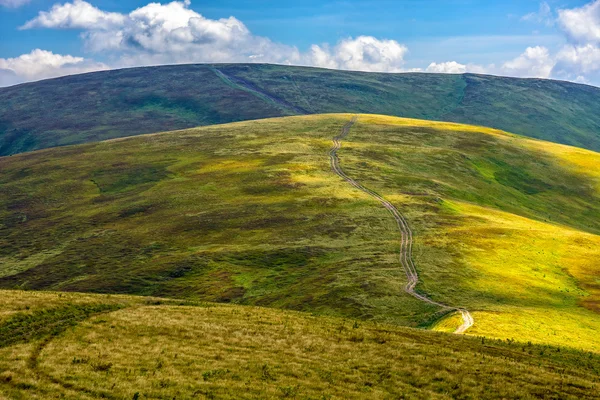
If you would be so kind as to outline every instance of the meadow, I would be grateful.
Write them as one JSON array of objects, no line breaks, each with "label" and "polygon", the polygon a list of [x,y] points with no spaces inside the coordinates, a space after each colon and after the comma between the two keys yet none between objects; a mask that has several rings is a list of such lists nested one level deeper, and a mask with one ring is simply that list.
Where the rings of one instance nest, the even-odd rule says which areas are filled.
[{"label": "meadow", "polygon": [[[130,294],[257,306],[309,312],[313,315],[382,324],[450,330],[456,316],[443,320],[439,308],[422,303],[402,291],[407,278],[397,262],[398,232],[393,220],[379,204],[344,182],[331,172],[327,156],[333,140],[352,114],[279,118],[186,130],[40,151],[0,159],[0,183],[4,190],[0,202],[0,288]],[[575,348],[598,353],[599,307],[600,192],[599,153],[530,139],[487,128],[362,114],[338,153],[344,170],[366,186],[385,196],[406,216],[415,234],[414,256],[421,280],[417,290],[440,302],[469,309],[476,320],[468,335]]]},{"label": "meadow", "polygon": [[345,149],[349,174],[394,202],[407,216],[416,237],[415,260],[422,279],[420,289],[436,300],[470,309],[476,322],[469,334],[569,345],[599,351],[600,345],[597,339],[600,286],[598,279],[600,254],[599,219],[597,200],[600,193],[600,170],[592,166],[600,161],[598,153],[529,139],[486,128],[363,115]]},{"label": "meadow", "polygon": [[[207,303],[191,303],[126,296],[10,291],[1,291],[0,308],[4,314],[0,321],[0,399],[165,399],[242,399],[247,398],[348,399],[371,398],[439,399],[506,398],[533,399],[599,399],[600,355],[561,347],[518,343],[411,329],[388,325],[256,307]],[[1,341],[8,336],[21,341],[9,343]],[[40,326],[53,326],[54,330],[40,330]],[[22,337],[24,331],[37,334]]]},{"label": "meadow", "polygon": [[394,225],[376,203],[349,188],[330,172],[326,154],[332,138],[345,117],[305,117],[288,126],[287,119],[244,123],[48,150],[0,159],[4,194],[0,214],[3,219],[0,287],[11,288],[137,294],[271,306],[334,315],[418,325],[428,321],[428,314],[437,311],[401,294],[404,276],[395,261],[396,237],[381,241]]}]

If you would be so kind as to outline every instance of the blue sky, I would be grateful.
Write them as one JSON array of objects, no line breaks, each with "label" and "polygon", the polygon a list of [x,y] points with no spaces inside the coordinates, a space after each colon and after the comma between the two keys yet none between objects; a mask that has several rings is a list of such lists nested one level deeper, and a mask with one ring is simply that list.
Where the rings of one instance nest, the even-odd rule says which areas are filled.
[{"label": "blue sky", "polygon": [[[534,76],[574,80],[594,84],[598,82],[598,71],[590,65],[600,53],[594,31],[576,33],[578,21],[600,25],[600,1],[483,1],[455,0],[445,1],[423,0],[336,1],[214,0],[181,0],[178,7],[158,8],[159,13],[173,19],[140,31],[140,21],[148,21],[150,0],[80,0],[63,1],[45,0],[0,0],[0,70],[12,76],[11,81],[31,80],[88,70],[138,65],[185,62],[256,61],[311,65],[345,69],[378,70],[392,72],[415,70],[442,72],[479,72],[519,76]],[[177,21],[177,33],[187,29],[190,40],[174,36],[173,21]],[[565,9],[574,11],[570,22],[563,18]],[[220,25],[220,19],[234,17],[235,21]],[[128,15],[135,9],[147,10],[134,17]],[[122,44],[102,45],[118,37]],[[28,72],[27,61],[39,64]],[[50,14],[50,18],[40,19],[40,12]],[[46,72],[39,67],[43,63],[50,64]],[[195,18],[204,25],[188,23]],[[152,43],[137,40],[150,37]],[[29,22],[28,29],[18,29]],[[170,1],[162,1],[162,6],[166,7]],[[66,3],[67,7],[52,11]]]}]

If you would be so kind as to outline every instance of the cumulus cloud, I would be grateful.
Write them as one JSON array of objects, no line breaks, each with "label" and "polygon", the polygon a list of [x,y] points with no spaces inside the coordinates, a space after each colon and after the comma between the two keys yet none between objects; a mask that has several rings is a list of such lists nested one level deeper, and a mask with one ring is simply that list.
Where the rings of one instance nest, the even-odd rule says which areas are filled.
[{"label": "cumulus cloud", "polygon": [[0,87],[2,87],[14,85],[23,82],[23,79],[18,76],[14,71],[7,69],[1,69],[0,67]]},{"label": "cumulus cloud", "polygon": [[49,51],[37,49],[29,53],[13,58],[0,58],[0,85],[5,86],[17,83],[54,77],[71,74],[87,72],[100,70],[109,68],[106,65],[88,60],[81,57],[75,57],[68,55],[55,54]]},{"label": "cumulus cloud", "polygon": [[462,74],[467,72],[467,66],[459,63],[455,61],[448,62],[437,63],[433,62],[427,67],[426,72],[433,73],[441,73],[458,74]]},{"label": "cumulus cloud", "polygon": [[2,6],[12,8],[16,8],[21,6],[30,2],[32,0],[0,0],[0,6]]},{"label": "cumulus cloud", "polygon": [[525,52],[516,58],[503,64],[501,70],[504,74],[512,76],[518,76],[542,78],[546,78],[550,77],[555,63],[547,48],[540,46],[526,48]]},{"label": "cumulus cloud", "polygon": [[38,16],[25,24],[21,29],[43,28],[80,29],[87,48],[91,52],[117,55],[119,66],[196,62],[262,62],[310,65],[332,68],[368,71],[401,71],[408,48],[394,40],[381,40],[368,36],[344,39],[334,46],[324,45],[313,45],[309,51],[302,53],[295,47],[274,42],[268,38],[254,35],[243,22],[234,17],[218,19],[209,19],[191,9],[189,0],[166,3],[151,3],[126,14],[104,12],[83,0],[75,0],[71,3],[54,5],[49,12],[40,12]]},{"label": "cumulus cloud", "polygon": [[37,17],[27,22],[21,29],[42,28],[83,29],[89,28],[100,29],[105,29],[111,26],[118,26],[124,22],[124,16],[118,13],[108,13],[101,10],[82,0],[74,0],[74,3],[57,4],[52,7],[48,12],[41,11]]},{"label": "cumulus cloud", "polygon": [[[477,72],[520,77],[552,78],[568,80],[580,83],[600,83],[600,0],[596,0],[578,8],[558,10],[558,26],[564,33],[570,42],[554,52],[543,46],[533,46],[526,49],[524,53],[511,60],[505,62],[498,66],[493,65],[481,66],[460,64],[455,62],[433,63],[427,68],[427,72],[444,72],[448,73]],[[543,2],[539,13],[527,15],[524,19],[540,21],[542,17],[552,15],[551,9]]]},{"label": "cumulus cloud", "polygon": [[137,9],[128,14],[108,13],[98,9],[83,0],[75,0],[74,2],[54,6],[50,11],[40,13],[36,18],[24,24],[23,29],[42,27],[72,29],[83,29],[82,33],[87,49],[92,52],[117,54],[121,66],[170,63],[199,62],[236,62],[241,61],[291,63],[300,61],[300,55],[296,48],[275,43],[267,38],[253,35],[243,23],[234,17],[215,20],[207,18],[189,8],[190,1],[174,1],[166,4],[152,3]]},{"label": "cumulus cloud", "polygon": [[465,73],[486,74],[499,74],[498,70],[494,64],[492,64],[485,66],[471,63],[467,64],[462,64],[455,61],[451,61],[447,62],[443,62],[439,63],[434,62],[429,65],[424,72],[433,73],[463,74]]},{"label": "cumulus cloud", "polygon": [[570,43],[562,48],[556,55],[556,65],[552,74],[562,79],[574,80],[579,82],[600,81],[600,0],[596,0],[578,8],[558,10],[558,17],[559,25],[570,39]]},{"label": "cumulus cloud", "polygon": [[587,82],[586,76],[594,76],[600,72],[600,47],[590,44],[577,46],[571,45],[563,47],[557,56],[557,60],[555,68],[555,75],[564,79]]},{"label": "cumulus cloud", "polygon": [[[253,34],[243,22],[233,16],[220,19],[207,18],[190,8],[191,0],[177,0],[166,3],[150,3],[128,13],[117,13],[104,11],[83,0],[73,0],[66,3],[54,5],[50,10],[41,12],[33,19],[24,24],[21,29],[47,28],[54,29],[72,29],[80,31],[87,51],[111,60],[111,67],[120,67],[179,63],[260,62],[316,66],[335,69],[388,72],[422,71],[418,68],[405,68],[408,47],[396,41],[366,36],[351,37],[340,40],[337,44],[314,44],[306,51],[300,51],[295,47],[275,42],[268,38]],[[591,81],[600,76],[599,60],[600,30],[600,0],[596,0],[580,8],[558,10],[558,26],[569,38],[571,42],[559,51],[552,53],[546,47],[532,46],[513,59],[496,65],[463,64],[455,61],[432,62],[424,71],[439,73],[485,73],[523,77],[555,77],[583,82]],[[36,63],[23,61],[32,58],[35,52],[12,59],[1,60],[0,68],[12,71],[21,79],[28,80],[77,72],[84,70],[103,69],[107,66],[83,58],[57,55],[47,52],[37,58],[45,60]],[[554,22],[554,12],[547,2],[542,2],[538,12],[525,15],[522,20],[547,23]],[[3,72],[4,81],[15,78]],[[23,0],[0,0],[0,2],[14,2]]]},{"label": "cumulus cloud", "polygon": [[569,9],[563,9],[558,11],[558,16],[559,23],[563,30],[569,35],[571,39],[579,43],[584,42],[600,43],[600,0],[596,0],[579,8]]},{"label": "cumulus cloud", "polygon": [[427,67],[426,72],[435,73],[448,73],[452,74],[471,73],[491,74],[518,77],[528,77],[547,78],[551,75],[555,62],[548,49],[544,47],[539,46],[528,48],[520,55],[513,59],[506,62],[499,66],[492,64],[487,65],[467,64],[461,64],[455,61],[439,63],[432,63]]},{"label": "cumulus cloud", "polygon": [[354,39],[350,38],[340,41],[334,48],[330,49],[329,46],[323,46],[313,45],[310,52],[308,63],[312,65],[329,68],[362,71],[401,72],[405,63],[404,57],[408,51],[407,47],[393,40],[379,40],[370,36],[360,36]]}]

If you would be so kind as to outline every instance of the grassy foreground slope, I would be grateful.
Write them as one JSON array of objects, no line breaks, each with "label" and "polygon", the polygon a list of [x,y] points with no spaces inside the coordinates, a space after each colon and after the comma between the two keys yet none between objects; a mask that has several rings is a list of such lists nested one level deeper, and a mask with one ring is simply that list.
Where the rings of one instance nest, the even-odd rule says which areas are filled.
[{"label": "grassy foreground slope", "polygon": [[563,82],[534,79],[521,79],[474,75],[414,74],[389,74],[340,71],[298,67],[250,64],[228,65],[184,65],[140,68],[101,72],[67,77],[0,89],[0,156],[55,146],[99,141],[112,138],[245,120],[289,115],[343,112],[373,113],[431,120],[451,121],[495,127],[524,135],[600,151],[600,88]]},{"label": "grassy foreground slope", "polygon": [[[429,326],[440,317],[435,307],[423,304],[402,292],[406,279],[397,261],[398,231],[392,218],[379,204],[339,179],[330,169],[328,155],[332,140],[351,115],[327,115],[276,119],[210,127],[42,151],[0,159],[0,183],[5,190],[0,198],[0,287],[152,295],[276,307],[358,319],[415,326]],[[415,260],[422,280],[417,289],[439,302],[468,308],[476,318],[471,334],[572,346],[599,352],[600,248],[600,154],[589,151],[527,139],[487,128],[377,116],[361,115],[339,152],[342,167],[352,177],[388,198],[406,215],[415,234]],[[452,323],[442,321],[437,328],[444,329]]]},{"label": "grassy foreground slope", "polygon": [[[121,296],[91,295],[0,291],[0,375],[0,398],[21,399],[116,399],[215,398],[222,399],[267,398],[336,399],[372,398],[445,399],[456,398],[588,399],[600,398],[600,356],[565,348],[497,341],[409,329],[384,324],[362,323],[346,320],[264,308],[210,304],[189,305]],[[11,343],[1,341],[7,337],[20,339]],[[39,329],[54,322],[52,331]],[[34,333],[25,337],[22,332]]]}]

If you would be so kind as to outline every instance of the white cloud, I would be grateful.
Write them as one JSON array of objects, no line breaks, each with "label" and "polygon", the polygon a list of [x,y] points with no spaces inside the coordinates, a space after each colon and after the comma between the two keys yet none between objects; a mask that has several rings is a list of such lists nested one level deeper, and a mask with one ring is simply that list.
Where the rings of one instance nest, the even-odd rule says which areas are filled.
[{"label": "white cloud", "polygon": [[328,46],[324,46],[312,45],[308,56],[315,66],[326,68],[334,69],[338,66],[334,58],[328,48]]},{"label": "white cloud", "polygon": [[595,0],[579,8],[559,10],[559,24],[572,43],[563,47],[556,55],[556,65],[553,71],[553,76],[563,79],[572,80],[578,82],[600,82],[600,0]]},{"label": "white cloud", "polygon": [[575,46],[572,45],[566,46],[557,54],[557,62],[554,71],[554,75],[562,79],[572,80],[578,82],[588,82],[588,78],[598,78],[600,74],[600,47],[591,44]]},{"label": "white cloud", "polygon": [[167,4],[151,3],[128,14],[107,13],[82,0],[77,0],[73,2],[55,6],[48,12],[42,12],[34,19],[24,24],[23,29],[42,27],[84,29],[82,36],[89,51],[100,53],[110,53],[116,55],[118,66],[195,62],[267,62],[290,63],[299,62],[299,53],[296,48],[275,43],[266,38],[253,35],[242,22],[233,17],[216,20],[209,19],[190,9],[190,1],[174,1]]},{"label": "white cloud", "polygon": [[[150,3],[127,14],[104,11],[83,0],[74,0],[68,3],[54,5],[49,11],[40,13],[21,28],[80,29],[86,50],[111,60],[111,67],[118,67],[181,63],[260,62],[316,66],[335,69],[389,72],[422,71],[420,68],[405,69],[405,61],[408,51],[406,46],[396,41],[364,36],[343,39],[334,45],[327,44],[313,45],[304,53],[295,47],[278,43],[266,37],[254,35],[243,22],[232,16],[220,19],[207,18],[191,9],[191,0],[179,0],[168,3]],[[463,64],[455,61],[433,62],[426,68],[426,72],[449,73],[485,73],[523,77],[559,78],[580,81],[588,81],[600,76],[599,66],[600,20],[600,0],[596,0],[583,7],[558,11],[559,26],[571,38],[571,44],[552,54],[548,49],[549,45],[528,47],[523,54],[498,65]],[[21,62],[21,68],[0,67],[14,71],[21,80],[72,73],[80,70],[101,69],[107,66],[77,57],[52,55],[66,61],[59,67],[47,61],[53,57],[44,57],[44,63]],[[543,1],[538,12],[525,15],[522,20],[547,23],[554,20],[554,13],[549,4]],[[32,54],[1,61],[14,63],[21,59],[32,58]]]},{"label": "white cloud", "polygon": [[403,71],[404,57],[408,51],[407,47],[393,40],[379,40],[370,36],[360,36],[354,39],[352,38],[345,39],[339,42],[334,48],[330,49],[329,46],[323,46],[313,45],[308,60],[308,64],[321,67],[361,71],[399,72]]},{"label": "white cloud", "polygon": [[525,52],[516,58],[503,64],[501,70],[505,75],[524,77],[549,78],[551,75],[555,62],[548,49],[540,46],[526,48]]},{"label": "white cloud", "polygon": [[32,0],[0,0],[0,6],[2,6],[12,8],[16,8],[21,6],[30,2]]},{"label": "white cloud", "polygon": [[475,64],[461,64],[455,61],[439,63],[431,63],[426,70],[426,72],[437,73],[449,73],[453,74],[468,73],[473,73],[503,75],[517,77],[531,77],[546,78],[550,77],[555,64],[555,60],[551,55],[547,48],[539,46],[528,48],[520,55],[512,60],[507,61],[499,67],[493,64],[484,66]]},{"label": "white cloud", "polygon": [[2,87],[14,85],[23,82],[23,79],[18,76],[17,75],[14,71],[7,69],[0,69],[0,87]]},{"label": "white cloud", "polygon": [[37,49],[29,53],[13,58],[0,58],[0,86],[6,86],[25,81],[29,81],[55,77],[64,75],[108,69],[106,65],[87,60],[81,57],[75,57],[68,55],[55,54],[49,51]]},{"label": "white cloud", "polygon": [[252,34],[245,24],[234,17],[215,20],[207,18],[189,8],[190,1],[173,1],[167,4],[151,3],[127,14],[107,13],[82,0],[76,0],[71,3],[56,5],[48,12],[42,12],[34,19],[26,23],[21,29],[44,28],[80,29],[88,51],[114,55],[119,66],[196,62],[263,62],[312,65],[331,68],[367,71],[401,71],[408,48],[394,40],[381,40],[368,36],[344,39],[334,46],[314,45],[307,53],[300,53],[296,47],[276,43],[267,38]]},{"label": "white cloud", "polygon": [[433,73],[441,73],[458,74],[462,74],[467,72],[467,66],[454,61],[449,62],[437,63],[433,62],[427,67],[426,72]]},{"label": "white cloud", "polygon": [[118,13],[110,13],[102,11],[88,3],[82,0],[74,0],[74,3],[56,4],[47,12],[40,12],[37,17],[23,25],[20,29],[43,28],[82,29],[90,28],[99,29],[108,29],[109,27],[122,24],[124,20],[124,16]]},{"label": "white cloud", "polygon": [[559,16],[558,18],[560,25],[567,34],[574,40],[578,42],[587,42],[600,43],[600,0],[596,0],[579,8],[569,9],[563,9],[558,11]]}]

